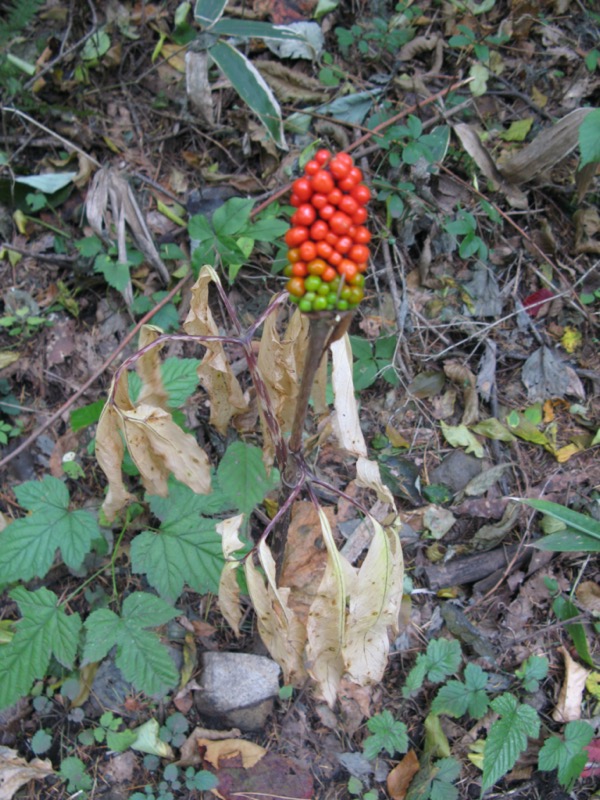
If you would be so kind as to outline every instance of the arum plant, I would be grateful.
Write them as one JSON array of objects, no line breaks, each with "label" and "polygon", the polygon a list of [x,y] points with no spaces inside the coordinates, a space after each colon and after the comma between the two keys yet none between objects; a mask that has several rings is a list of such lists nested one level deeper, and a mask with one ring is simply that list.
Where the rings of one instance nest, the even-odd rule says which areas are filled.
[{"label": "arum plant", "polygon": [[[343,677],[363,686],[381,680],[390,646],[388,630],[396,625],[403,584],[403,559],[397,532],[394,499],[382,483],[377,464],[369,461],[359,422],[352,381],[352,355],[346,332],[354,310],[364,297],[364,275],[369,257],[366,203],[370,193],[349,157],[322,150],[306,166],[304,176],[293,185],[292,203],[296,208],[288,234],[287,296],[297,307],[283,339],[277,332],[277,313],[286,297],[281,293],[246,332],[213,267],[204,266],[193,289],[189,315],[184,324],[185,334],[165,335],[150,327],[144,328],[140,350],[125,362],[117,372],[97,430],[96,455],[110,483],[103,511],[110,520],[132,499],[120,473],[126,445],[148,492],[159,497],[170,493],[169,473],[200,496],[212,492],[213,469],[195,437],[178,427],[168,407],[160,370],[159,349],[168,341],[188,341],[207,349],[196,374],[210,401],[210,422],[222,435],[249,411],[248,399],[230,365],[224,346],[232,344],[243,350],[259,404],[266,460],[274,459],[283,480],[276,512],[255,541],[250,540],[248,519],[253,503],[233,503],[241,513],[222,519],[217,526],[226,562],[219,583],[219,602],[223,614],[237,634],[242,616],[237,572],[243,569],[261,637],[283,670],[285,684],[299,686],[311,677],[324,700],[334,705]],[[335,430],[340,446],[357,456],[357,483],[374,491],[392,510],[381,525],[363,505],[315,477],[305,450],[303,435],[311,387],[324,354],[329,348],[332,354]],[[299,544],[288,537],[290,514],[301,496],[306,496],[315,507],[325,549],[318,567],[318,582],[303,609],[298,605],[294,577],[282,572],[283,557]],[[320,486],[348,498],[359,510],[372,537],[360,568],[354,567],[339,551],[329,518],[318,502],[316,491]],[[209,286],[215,285],[233,328],[232,335],[220,336],[209,306]],[[137,401],[131,402],[127,386],[128,369],[135,366],[142,385]],[[235,488],[223,484],[228,474],[220,465],[217,471],[218,491],[236,500]],[[258,356],[252,341],[261,325],[263,330]],[[257,464],[244,480],[256,483]],[[264,495],[262,488],[253,501],[260,502]]]}]

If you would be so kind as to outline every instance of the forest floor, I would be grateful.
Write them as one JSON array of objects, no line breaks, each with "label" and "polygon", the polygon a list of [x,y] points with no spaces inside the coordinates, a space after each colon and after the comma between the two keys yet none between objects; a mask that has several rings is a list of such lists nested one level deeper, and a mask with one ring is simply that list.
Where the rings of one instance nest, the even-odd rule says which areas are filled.
[{"label": "forest floor", "polygon": [[[599,135],[585,119],[600,100],[600,16],[586,0],[497,0],[406,3],[267,0],[228,4],[224,17],[283,24],[308,21],[311,48],[282,52],[259,38],[239,38],[236,44],[269,84],[281,107],[286,148],[277,143],[234,87],[214,66],[186,95],[186,53],[202,57],[192,11],[174,2],[57,3],[25,0],[4,5],[7,24],[0,36],[0,287],[0,550],[13,522],[36,510],[22,501],[32,485],[50,476],[68,486],[70,508],[98,514],[107,483],[92,449],[97,422],[117,365],[136,351],[141,320],[176,333],[190,311],[192,275],[189,218],[210,216],[230,198],[252,198],[268,220],[288,220],[288,191],[312,145],[351,152],[373,194],[368,223],[373,235],[365,295],[350,328],[362,433],[398,508],[406,571],[400,625],[382,682],[364,689],[351,684],[332,710],[310,684],[288,696],[284,690],[262,731],[243,736],[287,760],[266,770],[272,797],[435,799],[480,797],[483,742],[502,713],[487,706],[500,698],[535,711],[532,727],[507,726],[519,738],[485,797],[562,799],[598,796],[593,754],[576,763],[587,735],[564,756],[564,773],[540,769],[539,751],[550,736],[563,737],[567,723],[586,721],[598,742],[600,569],[597,558],[600,518],[600,224]],[[207,727],[189,692],[157,701],[124,684],[109,654],[116,695],[111,705],[84,692],[85,670],[51,661],[0,717],[0,798],[168,798],[213,796],[181,767],[173,773],[155,756],[108,746],[107,731],[121,732],[154,717],[177,752],[194,729]],[[132,571],[129,542],[152,518],[131,461],[126,485],[138,498],[135,515],[105,535],[108,549],[74,569],[59,561],[18,581],[0,563],[0,681],[9,681],[8,648],[25,610],[14,591],[47,588],[83,617],[111,600],[149,587],[145,576]],[[217,270],[244,326],[249,326],[285,285],[283,237],[266,235],[255,243],[233,233],[219,240]],[[186,625],[172,639],[191,637],[195,659],[203,651],[264,652],[249,608],[238,640],[220,615],[215,596],[184,589],[177,604]],[[182,369],[170,377],[183,392],[179,420],[200,441],[215,468],[238,432],[211,429],[206,394],[193,383],[202,348],[173,340],[164,354]],[[318,441],[310,460],[320,479],[371,506],[375,499],[355,485],[354,460],[327,437],[326,416],[307,425]],[[562,525],[516,501],[541,499],[586,515],[590,528],[580,551],[567,542],[551,550],[532,546]],[[432,715],[440,690],[472,692],[464,665],[476,665],[487,695],[482,705]],[[408,742],[384,732],[377,758],[363,748],[386,710],[407,728]],[[221,797],[263,797],[265,784],[241,783],[219,785]],[[348,536],[357,522],[346,500],[332,514],[337,537]],[[243,391],[252,393],[242,354],[235,344],[225,347]],[[460,642],[460,665],[443,649],[437,679],[431,642]],[[125,182],[103,199],[96,182],[101,167]],[[97,218],[113,219],[108,245],[93,233],[93,191]],[[119,207],[127,224],[128,254],[115,250]],[[293,525],[319,527],[315,510],[306,501]],[[291,762],[315,787],[293,789]],[[212,307],[221,334],[231,332],[222,304]],[[254,519],[257,531],[274,509],[275,494]],[[256,415],[243,438],[262,445]],[[322,503],[335,503],[335,495],[322,488]],[[187,678],[200,680],[194,662]]]}]

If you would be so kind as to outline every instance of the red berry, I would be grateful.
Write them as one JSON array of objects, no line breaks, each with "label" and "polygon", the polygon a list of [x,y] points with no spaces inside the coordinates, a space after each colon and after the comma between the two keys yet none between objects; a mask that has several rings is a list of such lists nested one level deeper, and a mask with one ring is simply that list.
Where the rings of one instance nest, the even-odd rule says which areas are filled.
[{"label": "red berry", "polygon": [[299,249],[300,259],[306,262],[312,261],[317,255],[317,251],[315,242],[308,240],[303,242]]},{"label": "red berry", "polygon": [[369,254],[369,249],[366,245],[360,244],[354,244],[349,253],[349,258],[353,261],[358,264],[368,261],[370,253]]},{"label": "red berry", "polygon": [[292,276],[299,277],[306,277],[307,273],[307,267],[306,262],[302,261],[296,261],[292,266]]},{"label": "red berry", "polygon": [[293,277],[287,282],[286,287],[289,294],[299,297],[302,297],[305,293],[304,279],[300,277]]},{"label": "red berry", "polygon": [[312,184],[315,191],[326,195],[334,189],[334,181],[331,174],[327,170],[321,169],[315,173],[312,179]]},{"label": "red berry", "polygon": [[356,225],[362,225],[366,221],[368,217],[368,211],[362,206],[352,215],[352,222]]},{"label": "red berry", "polygon": [[328,198],[325,194],[319,193],[315,193],[312,197],[310,202],[316,209],[320,209],[324,207],[324,206],[328,204]]},{"label": "red berry", "polygon": [[319,211],[319,215],[322,219],[327,220],[331,219],[334,214],[336,210],[333,205],[327,204]]},{"label": "red berry", "polygon": [[297,226],[289,229],[285,235],[284,239],[286,244],[291,248],[297,247],[309,238],[309,228]]},{"label": "red berry", "polygon": [[329,227],[328,223],[323,220],[318,220],[310,227],[310,236],[312,240],[316,242],[325,239],[329,231]]},{"label": "red berry", "polygon": [[351,237],[347,236],[341,236],[335,246],[335,250],[341,254],[345,254],[349,252],[354,245],[354,242]]},{"label": "red berry", "polygon": [[292,224],[308,227],[316,220],[317,212],[311,203],[304,203],[296,211],[292,218]]},{"label": "red berry", "polygon": [[306,164],[304,170],[305,174],[312,176],[316,174],[320,169],[320,164],[315,160],[309,160]]},{"label": "red berry", "polygon": [[347,214],[351,217],[359,210],[359,206],[356,200],[350,195],[344,195],[338,204],[338,208],[342,211]]},{"label": "red berry", "polygon": [[371,192],[369,188],[364,184],[360,184],[352,188],[351,195],[356,201],[360,205],[365,205],[370,201],[371,197]]},{"label": "red berry", "polygon": [[371,233],[366,227],[361,226],[357,227],[353,236],[354,240],[357,244],[368,244],[372,237]]},{"label": "red berry", "polygon": [[313,188],[310,181],[306,178],[298,178],[292,185],[292,192],[299,198],[301,202],[305,202],[310,199],[313,193]]},{"label": "red berry", "polygon": [[290,205],[297,208],[301,203],[301,201],[297,194],[293,193],[292,192],[290,199]]},{"label": "red berry", "polygon": [[325,149],[319,149],[315,154],[314,159],[319,165],[323,166],[328,163],[331,158],[331,154],[329,150]]},{"label": "red berry", "polygon": [[346,214],[340,211],[335,212],[330,221],[331,230],[335,233],[339,235],[347,234],[352,224],[352,219]]}]

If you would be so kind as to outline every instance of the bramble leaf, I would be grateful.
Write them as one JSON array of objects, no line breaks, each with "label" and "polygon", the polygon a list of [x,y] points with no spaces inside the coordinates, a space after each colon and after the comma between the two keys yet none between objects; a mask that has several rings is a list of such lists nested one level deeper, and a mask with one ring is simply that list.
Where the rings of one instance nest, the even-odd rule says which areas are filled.
[{"label": "bramble leaf", "polygon": [[529,656],[523,663],[520,668],[515,671],[515,675],[521,679],[525,691],[530,692],[536,692],[539,687],[539,682],[547,676],[549,664],[548,659],[544,656]]},{"label": "bramble leaf", "polygon": [[14,491],[19,503],[31,511],[29,516],[13,521],[0,535],[0,583],[7,583],[19,580],[27,581],[34,577],[44,577],[52,565],[57,549],[60,548],[62,559],[72,569],[79,569],[85,556],[90,550],[93,541],[101,536],[97,522],[89,512],[83,510],[69,511],[69,492],[63,481],[48,475],[42,481],[31,481],[16,487]]},{"label": "bramble leaf", "polygon": [[366,738],[363,745],[365,759],[372,760],[384,749],[391,757],[396,753],[406,753],[408,748],[408,742],[407,729],[405,724],[394,719],[389,710],[385,709],[380,713],[374,715],[367,721],[367,727],[373,734]]},{"label": "bramble leaf", "polygon": [[186,486],[173,480],[169,484],[169,498],[151,497],[151,509],[163,522],[158,532],[145,531],[136,536],[131,545],[132,570],[137,573],[145,573],[151,585],[166,599],[173,601],[180,596],[185,583],[199,593],[218,592],[220,576],[224,563],[220,536],[216,531],[216,520],[205,518],[202,513],[216,513],[230,507],[221,493],[198,495]]},{"label": "bramble leaf", "polygon": [[461,657],[461,650],[460,643],[456,640],[449,640],[441,638],[429,642],[426,653],[419,654],[415,664],[407,677],[403,691],[403,696],[407,697],[419,689],[426,678],[432,682],[437,683],[444,681],[447,676],[456,673],[460,665]]},{"label": "bramble leaf", "polygon": [[521,704],[512,694],[504,693],[491,702],[492,709],[501,716],[491,727],[485,743],[483,762],[482,792],[491,787],[513,767],[518,757],[526,749],[528,737],[534,738],[538,737],[540,724],[538,715],[534,708],[526,704]]},{"label": "bramble leaf", "polygon": [[17,603],[22,614],[22,619],[16,624],[16,632],[10,643],[2,647],[2,659],[0,663],[0,708],[5,708],[11,705],[22,696],[28,693],[34,680],[44,677],[50,661],[50,657],[54,656],[64,667],[71,668],[75,657],[81,624],[79,614],[67,615],[62,607],[58,606],[58,598],[54,593],[43,587],[31,593],[23,587],[17,587],[9,595]]},{"label": "bramble leaf", "polygon": [[277,485],[278,479],[278,472],[274,469],[267,475],[262,458],[262,451],[257,447],[240,442],[234,442],[228,448],[218,467],[217,474],[219,484],[224,494],[234,508],[245,514],[250,514],[256,505],[261,502],[267,493]]},{"label": "bramble leaf", "polygon": [[83,658],[86,663],[102,660],[113,646],[117,646],[116,664],[126,678],[138,689],[150,695],[162,693],[176,684],[179,678],[177,670],[166,648],[156,634],[145,629],[163,624],[178,615],[178,611],[159,598],[143,592],[137,592],[128,596],[123,604],[121,617],[107,609],[100,609],[92,613],[85,622],[86,638]]},{"label": "bramble leaf", "polygon": [[539,753],[538,760],[539,770],[547,771],[558,768],[558,779],[561,785],[566,791],[570,792],[575,781],[580,775],[588,760],[588,754],[585,749],[593,737],[594,731],[589,723],[582,721],[571,721],[564,728],[564,740],[557,736],[553,736],[546,740]]},{"label": "bramble leaf", "polygon": [[460,764],[453,758],[448,757],[438,760],[433,763],[425,763],[413,780],[406,796],[406,800],[456,800],[458,796],[458,790],[453,784],[460,774]]},{"label": "bramble leaf", "polygon": [[458,680],[448,681],[439,691],[431,706],[431,711],[436,714],[442,713],[455,717],[460,717],[468,711],[469,715],[475,719],[481,718],[488,708],[489,702],[485,689],[488,679],[488,674],[475,664],[469,663],[464,672],[465,682]]}]

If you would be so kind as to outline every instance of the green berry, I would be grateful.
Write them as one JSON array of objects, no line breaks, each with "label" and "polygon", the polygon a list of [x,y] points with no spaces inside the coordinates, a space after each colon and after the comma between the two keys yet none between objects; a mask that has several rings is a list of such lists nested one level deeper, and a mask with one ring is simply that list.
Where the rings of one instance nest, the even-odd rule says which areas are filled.
[{"label": "green berry", "polygon": [[317,296],[313,302],[312,307],[314,311],[321,311],[326,309],[328,304],[326,297],[321,296]]},{"label": "green berry", "polygon": [[298,303],[300,311],[304,312],[308,312],[312,311],[312,303],[311,301],[306,299],[306,297],[301,298]]},{"label": "green berry", "polygon": [[322,282],[320,277],[315,275],[311,275],[305,278],[305,287],[307,292],[317,292],[321,286]]},{"label": "green berry", "polygon": [[337,301],[337,309],[341,311],[343,311],[348,310],[349,306],[348,301],[343,299],[341,299]]}]

